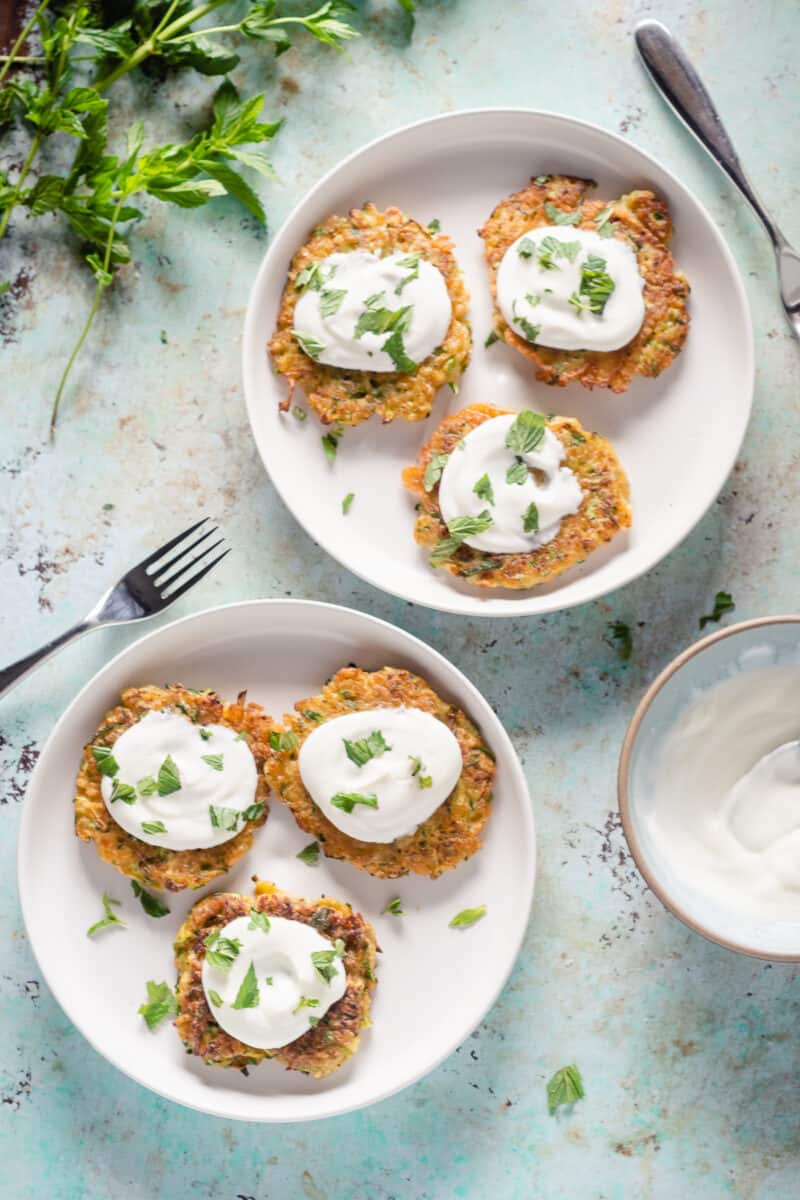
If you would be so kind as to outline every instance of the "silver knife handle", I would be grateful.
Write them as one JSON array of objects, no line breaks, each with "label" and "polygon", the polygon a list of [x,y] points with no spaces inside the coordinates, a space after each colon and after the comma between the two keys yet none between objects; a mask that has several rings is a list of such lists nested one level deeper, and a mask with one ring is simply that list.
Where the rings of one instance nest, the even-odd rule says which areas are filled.
[{"label": "silver knife handle", "polygon": [[785,245],[786,241],[744,172],[735,149],[715,107],[699,76],[680,46],[666,27],[656,20],[645,20],[638,24],[635,31],[636,45],[645,67],[675,112],[740,190],[766,229],[775,247]]}]

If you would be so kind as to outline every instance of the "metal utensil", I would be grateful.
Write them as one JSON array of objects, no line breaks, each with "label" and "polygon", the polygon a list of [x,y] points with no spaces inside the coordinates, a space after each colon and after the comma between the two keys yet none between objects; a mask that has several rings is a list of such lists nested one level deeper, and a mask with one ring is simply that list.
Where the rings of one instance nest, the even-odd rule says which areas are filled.
[{"label": "metal utensil", "polygon": [[684,52],[669,30],[657,20],[645,20],[636,25],[635,42],[644,65],[653,82],[679,117],[738,188],[768,233],[776,256],[781,298],[786,315],[795,336],[800,338],[800,254],[793,249],[775,222],[744,171],[727,132],[702,81]]},{"label": "metal utensil", "polygon": [[[148,618],[161,612],[187,592],[230,552],[230,547],[201,566],[191,577],[184,579],[184,575],[224,543],[224,537],[205,547],[189,561],[182,561],[218,531],[216,526],[206,529],[193,541],[187,545],[188,538],[209,522],[204,518],[170,540],[127,572],[106,592],[83,620],[40,648],[0,671],[0,698],[37,666],[64,645],[91,630],[105,625],[127,623]],[[174,549],[175,554],[166,561],[160,561]]]}]

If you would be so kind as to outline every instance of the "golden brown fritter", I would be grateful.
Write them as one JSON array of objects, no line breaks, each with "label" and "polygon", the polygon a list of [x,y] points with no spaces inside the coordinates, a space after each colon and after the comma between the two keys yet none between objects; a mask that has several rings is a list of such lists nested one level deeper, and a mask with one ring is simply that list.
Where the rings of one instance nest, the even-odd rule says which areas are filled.
[{"label": "golden brown fritter", "polygon": [[[479,730],[463,711],[445,702],[423,679],[403,669],[387,667],[371,672],[347,666],[336,673],[318,695],[296,702],[296,712],[284,716],[284,730],[295,732],[298,744],[290,749],[273,749],[268,753],[264,771],[274,792],[288,804],[300,828],[316,837],[327,857],[344,860],[380,878],[394,878],[411,872],[435,878],[473,855],[481,846],[481,832],[489,815],[495,769],[493,754],[484,744]],[[314,802],[302,783],[297,759],[301,745],[321,722],[355,711],[402,706],[419,708],[444,722],[459,742],[463,760],[462,774],[448,799],[413,833],[389,843],[368,843],[348,836],[331,823]]]},{"label": "golden brown fritter", "polygon": [[[178,933],[174,948],[178,979],[177,983],[178,1013],[175,1025],[186,1048],[212,1066],[244,1068],[275,1057],[287,1067],[322,1079],[344,1064],[358,1049],[361,1030],[370,1025],[371,990],[375,987],[376,943],[374,929],[346,903],[323,895],[317,900],[294,899],[270,883],[258,882],[254,899],[233,893],[218,893],[197,901]],[[271,917],[281,917],[312,926],[319,934],[334,943],[339,937],[345,944],[344,965],[347,977],[346,991],[313,1028],[285,1047],[275,1050],[254,1049],[231,1036],[220,1027],[206,999],[202,983],[202,968],[206,950],[203,939],[238,917],[246,915],[254,909]]]},{"label": "golden brown fritter", "polygon": [[[596,185],[590,180],[554,175],[544,176],[498,204],[481,230],[494,302],[494,327],[496,334],[539,366],[535,377],[549,384],[563,386],[575,380],[586,387],[603,386],[619,393],[626,390],[634,375],[657,376],[671,363],[683,347],[689,328],[687,302],[690,288],[683,274],[676,269],[669,247],[672,235],[672,223],[667,204],[649,191],[636,190],[614,201],[586,200],[587,192]],[[496,273],[500,263],[508,248],[527,231],[546,224],[555,224],[544,210],[547,203],[566,213],[580,212],[576,227],[595,230],[600,215],[611,212],[603,226],[634,249],[644,284],[645,317],[638,334],[625,346],[615,351],[569,351],[534,345],[508,326],[497,305]]]},{"label": "golden brown fritter", "polygon": [[[393,206],[382,213],[369,203],[362,209],[352,209],[347,217],[332,215],[314,231],[292,259],[278,315],[277,328],[269,344],[275,370],[289,380],[288,394],[280,408],[288,410],[296,384],[301,386],[309,404],[325,424],[355,425],[378,413],[385,423],[397,419],[416,422],[429,416],[437,390],[447,382],[455,387],[470,358],[471,332],[467,318],[468,294],[448,236],[430,232]],[[418,254],[437,268],[444,278],[452,305],[452,319],[443,343],[412,373],[349,370],[318,363],[303,352],[293,332],[295,306],[301,294],[295,287],[295,278],[304,268],[338,252],[349,252],[358,249],[385,255],[397,252]]]},{"label": "golden brown fritter", "polygon": [[[608,440],[584,429],[576,419],[556,416],[547,419],[546,426],[562,441],[566,454],[563,465],[575,472],[584,493],[579,512],[563,517],[557,536],[552,541],[525,553],[492,554],[462,544],[439,566],[479,587],[528,588],[548,582],[575,564],[583,562],[590,553],[632,522],[629,482]],[[403,483],[418,499],[415,538],[420,545],[433,549],[439,541],[448,537],[448,531],[438,506],[439,481],[427,492],[424,486],[425,468],[433,455],[448,455],[467,433],[485,421],[512,411],[477,403],[445,418],[419,452],[418,463],[403,470]]]},{"label": "golden brown fritter", "polygon": [[[146,886],[171,891],[200,888],[229,871],[252,846],[254,830],[265,823],[268,813],[267,801],[269,790],[261,774],[272,722],[257,705],[246,702],[246,693],[241,693],[235,704],[225,704],[214,691],[197,692],[177,684],[163,688],[152,686],[125,689],[121,694],[121,704],[107,713],[98,732],[84,750],[76,784],[74,804],[76,835],[83,840],[94,842],[99,856],[124,874]],[[245,734],[258,771],[258,783],[254,802],[263,803],[263,811],[257,819],[246,822],[235,837],[215,847],[178,851],[151,845],[140,840],[119,826],[108,811],[101,793],[101,776],[92,752],[94,746],[112,747],[119,736],[150,711],[174,707],[199,725],[223,724]]]}]

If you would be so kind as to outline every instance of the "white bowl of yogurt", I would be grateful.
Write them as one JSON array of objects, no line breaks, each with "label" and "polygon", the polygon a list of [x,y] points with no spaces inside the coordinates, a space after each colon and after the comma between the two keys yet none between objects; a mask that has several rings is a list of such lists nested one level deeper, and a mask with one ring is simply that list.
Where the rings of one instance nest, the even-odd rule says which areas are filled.
[{"label": "white bowl of yogurt", "polygon": [[639,870],[661,902],[690,928],[724,947],[764,959],[800,962],[800,616],[781,616],[744,622],[715,632],[684,651],[655,679],[636,710],[623,743],[618,779],[620,812],[626,837]]}]

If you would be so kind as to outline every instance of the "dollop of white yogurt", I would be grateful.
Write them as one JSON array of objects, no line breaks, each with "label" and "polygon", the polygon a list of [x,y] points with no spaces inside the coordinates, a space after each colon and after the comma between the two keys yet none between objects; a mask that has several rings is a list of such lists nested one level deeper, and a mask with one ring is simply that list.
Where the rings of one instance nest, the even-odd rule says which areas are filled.
[{"label": "dollop of white yogurt", "polygon": [[122,828],[145,843],[174,850],[209,848],[227,842],[239,832],[245,820],[244,812],[254,803],[258,776],[255,761],[246,741],[233,729],[220,725],[199,726],[173,710],[152,710],[117,739],[110,752],[117,771],[102,774],[102,795],[109,813]]},{"label": "dollop of white yogurt", "polygon": [[[206,998],[216,1020],[225,1032],[247,1045],[259,1049],[275,1049],[287,1046],[308,1031],[346,991],[347,979],[343,960],[344,946],[324,938],[308,924],[280,917],[268,917],[255,925],[251,916],[241,916],[225,925],[207,949],[202,968],[202,981]],[[217,951],[219,958],[209,960],[209,951]]]},{"label": "dollop of white yogurt", "polygon": [[[544,225],[530,230],[512,244],[504,255],[497,272],[497,302],[506,322],[520,336],[541,346],[570,350],[612,351],[629,343],[642,325],[645,313],[643,294],[644,281],[639,272],[636,255],[628,244],[615,237],[603,237],[595,231],[565,226]],[[589,259],[602,260],[602,271],[613,283],[611,294],[602,302],[607,290],[595,275],[596,290],[584,272],[598,265]]]},{"label": "dollop of white yogurt", "polygon": [[582,501],[582,489],[573,471],[561,465],[565,457],[565,450],[559,438],[545,426],[540,444],[530,452],[517,454],[506,444],[517,417],[511,414],[489,419],[470,431],[450,454],[440,479],[438,500],[443,518],[448,525],[459,518],[489,514],[492,523],[485,530],[466,536],[464,543],[476,549],[496,553],[527,552],[550,541],[557,535],[563,517],[578,511]]},{"label": "dollop of white yogurt", "polygon": [[357,250],[329,255],[307,273],[298,275],[303,291],[294,310],[294,331],[302,348],[313,360],[339,368],[381,372],[412,371],[443,342],[451,321],[452,307],[445,280],[438,268],[416,253],[395,253],[382,257],[369,251]]},{"label": "dollop of white yogurt", "polygon": [[319,725],[301,746],[298,763],[303,784],[325,816],[344,833],[363,842],[388,843],[412,833],[449,797],[462,771],[462,755],[457,739],[444,723],[425,711],[408,707],[388,707],[346,714]]},{"label": "dollop of white yogurt", "polygon": [[644,836],[666,867],[684,887],[703,896],[725,914],[740,914],[749,921],[800,921],[800,750],[795,739],[800,735],[800,666],[779,665],[742,671],[699,694],[666,734],[654,764],[651,795],[643,794],[641,812]]}]

